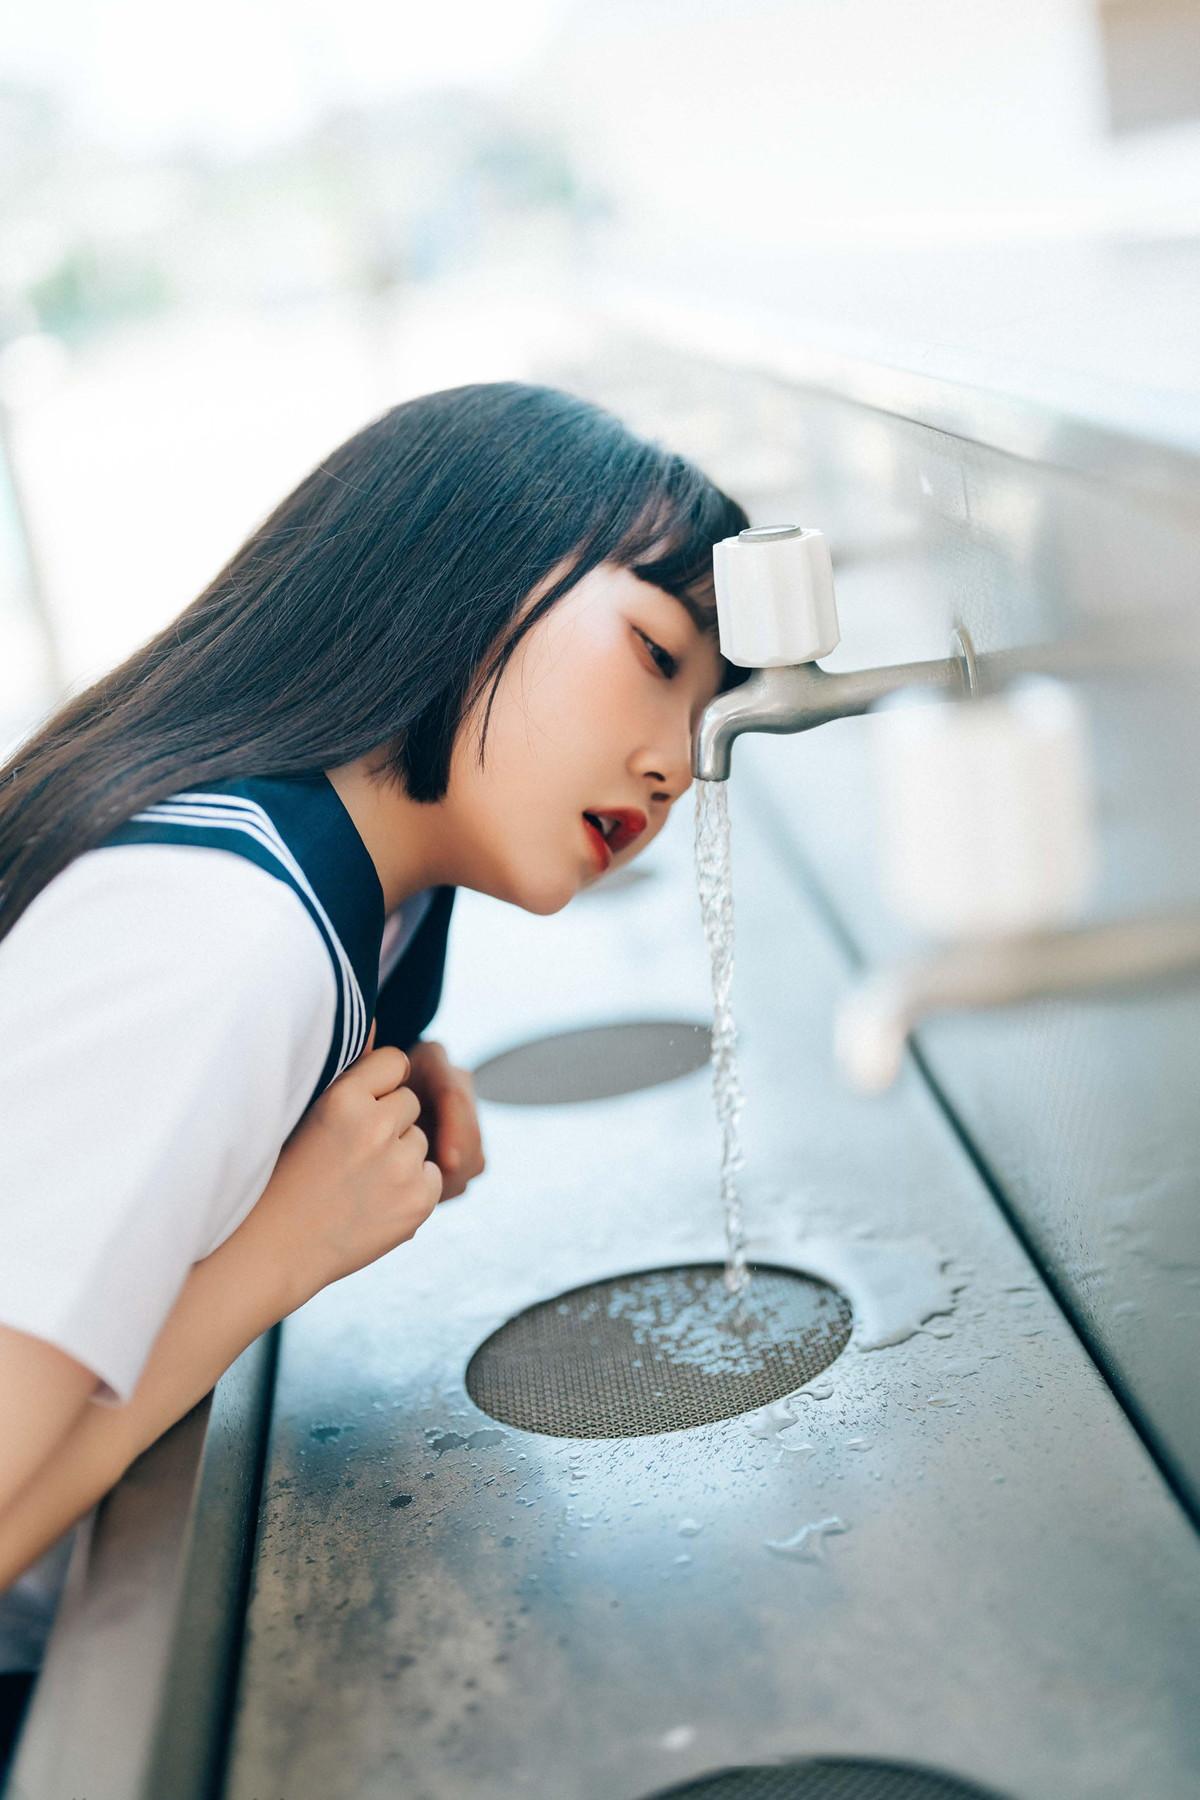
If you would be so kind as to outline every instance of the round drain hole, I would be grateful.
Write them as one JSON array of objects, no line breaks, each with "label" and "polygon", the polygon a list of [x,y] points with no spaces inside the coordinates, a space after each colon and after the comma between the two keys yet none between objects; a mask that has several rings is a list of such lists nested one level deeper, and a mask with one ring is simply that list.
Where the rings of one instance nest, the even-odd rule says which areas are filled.
[{"label": "round drain hole", "polygon": [[631,1022],[571,1030],[536,1039],[489,1058],[472,1071],[477,1096],[489,1101],[520,1105],[564,1104],[606,1098],[655,1086],[699,1069],[710,1061],[710,1031],[707,1025],[688,1020]]},{"label": "round drain hole", "polygon": [[651,1800],[668,1800],[694,1795],[706,1800],[1000,1800],[995,1791],[937,1771],[905,1764],[865,1760],[820,1758],[787,1764],[736,1769],[656,1792]]},{"label": "round drain hole", "polygon": [[768,1265],[751,1265],[752,1280],[741,1297],[726,1293],[723,1264],[712,1263],[627,1274],[572,1290],[527,1309],[492,1334],[476,1351],[467,1368],[466,1385],[472,1401],[492,1418],[517,1428],[564,1437],[625,1437],[683,1430],[752,1411],[800,1388],[834,1361],[849,1340],[853,1311],[844,1296],[819,1278]]}]

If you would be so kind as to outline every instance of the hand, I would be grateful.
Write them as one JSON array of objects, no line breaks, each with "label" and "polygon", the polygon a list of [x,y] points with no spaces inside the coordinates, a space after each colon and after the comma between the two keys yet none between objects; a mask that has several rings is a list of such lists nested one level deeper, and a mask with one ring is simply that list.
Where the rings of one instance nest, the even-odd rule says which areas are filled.
[{"label": "hand", "polygon": [[434,1144],[431,1155],[443,1174],[442,1200],[460,1195],[471,1180],[486,1168],[471,1073],[450,1063],[442,1043],[420,1039],[410,1047],[411,1067],[407,1082],[420,1101],[420,1117]]},{"label": "hand", "polygon": [[393,1046],[373,1051],[374,1025],[365,1050],[319,1097],[284,1144],[271,1179],[251,1215],[285,1265],[288,1288],[297,1306],[327,1285],[373,1261],[411,1238],[433,1211],[442,1193],[442,1176],[437,1164],[428,1158],[428,1138],[417,1122],[421,1104],[413,1087],[402,1085],[409,1072],[409,1057]]}]

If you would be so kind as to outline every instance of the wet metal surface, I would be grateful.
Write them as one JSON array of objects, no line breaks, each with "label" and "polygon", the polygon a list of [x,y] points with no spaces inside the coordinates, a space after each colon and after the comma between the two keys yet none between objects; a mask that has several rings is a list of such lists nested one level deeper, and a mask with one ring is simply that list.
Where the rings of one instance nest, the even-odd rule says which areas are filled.
[{"label": "wet metal surface", "polygon": [[[840,1357],[782,1407],[653,1437],[566,1440],[498,1425],[472,1404],[463,1382],[472,1354],[507,1318],[566,1290],[631,1270],[723,1259],[716,1124],[707,1072],[581,1107],[481,1107],[488,1172],[393,1255],[324,1291],[286,1322],[226,1800],[481,1799],[632,1800],[723,1769],[813,1755],[912,1761],[1026,1800],[1189,1800],[1200,1784],[1200,1547],[1180,1508],[913,1070],[880,1102],[859,1101],[834,1080],[828,1027],[849,971],[772,841],[733,792],[737,1008],[746,1103],[744,1187],[750,1259],[815,1272],[848,1295],[855,1329]],[[682,808],[654,849],[664,879],[606,902],[539,918],[463,893],[437,1034],[468,1067],[493,1050],[480,1017],[547,1033],[596,1016],[597,985],[666,1016],[705,1016],[708,970],[691,870],[690,819]]]}]

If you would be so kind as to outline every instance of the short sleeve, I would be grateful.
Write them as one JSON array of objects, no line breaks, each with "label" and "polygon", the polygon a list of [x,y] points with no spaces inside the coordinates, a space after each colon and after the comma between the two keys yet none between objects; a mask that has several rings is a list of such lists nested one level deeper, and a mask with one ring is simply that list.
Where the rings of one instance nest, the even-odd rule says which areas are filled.
[{"label": "short sleeve", "polygon": [[97,1372],[99,1403],[124,1404],[131,1397],[156,1338],[194,1262],[211,1253],[248,1214],[269,1180],[280,1149],[310,1100],[328,1053],[337,1001],[329,956],[305,908],[289,887],[244,857],[199,846],[104,846],[79,857],[41,891],[0,947],[0,1321],[51,1342]]}]

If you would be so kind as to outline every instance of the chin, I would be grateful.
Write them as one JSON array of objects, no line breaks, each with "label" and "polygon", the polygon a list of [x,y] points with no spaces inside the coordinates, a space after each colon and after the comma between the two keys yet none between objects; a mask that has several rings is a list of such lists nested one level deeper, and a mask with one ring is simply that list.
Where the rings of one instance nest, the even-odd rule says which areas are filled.
[{"label": "chin", "polygon": [[559,912],[572,900],[582,884],[560,865],[551,864],[541,869],[526,868],[513,876],[512,888],[514,901],[525,910],[537,915],[548,916]]},{"label": "chin", "polygon": [[505,870],[494,875],[486,890],[494,897],[536,915],[547,916],[561,911],[579,890],[577,885],[565,880],[562,871],[550,869],[539,875],[526,868],[522,870]]},{"label": "chin", "polygon": [[543,890],[531,891],[526,886],[517,902],[523,909],[540,916],[549,916],[563,909],[579,890],[575,887],[565,888],[560,884],[552,886],[548,884]]}]

